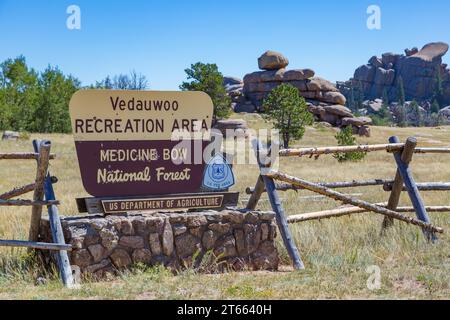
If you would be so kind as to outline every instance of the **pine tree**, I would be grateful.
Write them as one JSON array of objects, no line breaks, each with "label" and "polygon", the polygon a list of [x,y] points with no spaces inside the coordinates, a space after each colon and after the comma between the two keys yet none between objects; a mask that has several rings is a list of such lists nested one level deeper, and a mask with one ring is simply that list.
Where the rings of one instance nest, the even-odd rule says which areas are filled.
[{"label": "pine tree", "polygon": [[358,95],[357,108],[359,109],[363,108],[363,103],[365,99],[365,96],[363,86],[361,81],[359,81],[358,86]]},{"label": "pine tree", "polygon": [[214,106],[213,121],[215,123],[219,119],[227,118],[231,113],[231,99],[227,94],[224,86],[223,85],[223,75],[220,73],[216,64],[207,64],[199,62],[191,65],[190,69],[185,69],[189,82],[183,82],[180,86],[181,91],[202,91],[208,94],[211,98]]},{"label": "pine tree", "polygon": [[438,102],[435,98],[431,106],[430,110],[431,114],[438,113],[439,113],[440,107],[439,103]]},{"label": "pine tree", "polygon": [[399,76],[397,82],[397,100],[398,102],[402,107],[405,103],[405,96],[404,85],[403,80],[401,76]]},{"label": "pine tree", "polygon": [[356,108],[355,103],[355,96],[354,92],[353,83],[350,87],[350,93],[346,103],[348,108],[352,111],[355,111]]},{"label": "pine tree", "polygon": [[440,104],[442,104],[443,96],[443,90],[442,77],[440,71],[438,71],[436,76],[434,93],[433,96],[434,96],[434,100],[438,102]]},{"label": "pine tree", "polygon": [[263,117],[268,120],[273,121],[275,128],[279,130],[283,140],[284,148],[289,148],[289,144],[292,139],[301,139],[305,132],[306,125],[311,125],[313,122],[313,115],[308,110],[305,99],[299,95],[299,90],[290,84],[281,84],[271,91],[268,97],[265,99],[263,104],[264,110],[267,110]]},{"label": "pine tree", "polygon": [[390,104],[388,96],[387,91],[385,88],[383,91],[382,102],[383,100],[383,107],[384,105],[387,109],[389,106],[389,102]]},{"label": "pine tree", "polygon": [[418,103],[414,100],[413,100],[410,105],[409,108],[409,113],[411,121],[410,125],[411,124],[413,126],[419,127],[423,125],[423,117]]}]

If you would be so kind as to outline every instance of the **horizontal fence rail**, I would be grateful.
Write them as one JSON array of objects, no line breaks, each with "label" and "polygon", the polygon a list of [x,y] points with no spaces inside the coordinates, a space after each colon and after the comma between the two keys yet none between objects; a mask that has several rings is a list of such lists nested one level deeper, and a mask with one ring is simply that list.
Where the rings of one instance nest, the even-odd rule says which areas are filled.
[{"label": "horizontal fence rail", "polygon": [[[450,191],[450,183],[438,182],[428,182],[426,183],[416,183],[418,190],[423,191]],[[393,187],[393,182],[389,182],[383,185],[383,190],[386,191],[392,191]],[[407,191],[407,186],[403,185],[402,191]]]},{"label": "horizontal fence rail", "polygon": [[350,204],[364,209],[388,216],[392,218],[416,225],[433,232],[443,233],[443,229],[417,219],[406,216],[392,210],[358,199],[351,198],[331,189],[310,182],[305,180],[294,177],[275,171],[271,171],[266,174],[267,177],[300,186],[306,189],[329,197],[335,200],[341,201],[346,204]]},{"label": "horizontal fence rail", "polygon": [[[0,153],[0,160],[38,160],[39,158],[39,153]],[[48,158],[52,160],[56,158],[56,155],[54,154],[50,154]]]},{"label": "horizontal fence rail", "polygon": [[2,194],[0,194],[0,199],[3,200],[7,200],[24,194],[32,191],[35,189],[36,185],[35,183],[30,183],[32,184],[24,185],[26,186],[17,187],[10,191]]},{"label": "horizontal fence rail", "polygon": [[[57,206],[60,202],[56,200],[52,184],[57,182],[56,177],[52,177],[48,172],[49,160],[55,159],[55,155],[50,153],[51,146],[51,142],[47,140],[34,140],[33,143],[34,152],[22,153],[0,153],[0,160],[36,160],[37,166],[35,181],[36,182],[21,186],[0,195],[0,207],[7,206],[32,206],[28,241],[18,240],[0,240],[0,247],[23,247],[28,248],[29,252],[33,253],[32,249],[43,250],[49,250],[56,251],[55,255],[62,282],[68,288],[74,288],[75,284],[67,252],[72,250],[72,246],[65,243]],[[51,232],[54,243],[47,243],[39,242],[39,231],[43,207],[46,206],[48,212]],[[33,190],[33,200],[15,199],[11,199],[22,195]]]},{"label": "horizontal fence rail", "polygon": [[[359,187],[374,186],[383,186],[383,190],[387,192],[392,191],[394,180],[386,179],[372,179],[374,180],[352,181],[340,182],[322,183],[320,182],[316,184],[332,189],[349,188]],[[450,183],[442,182],[425,182],[423,183],[417,183],[417,186],[420,191],[450,191]],[[297,186],[287,183],[277,183],[275,184],[277,192],[278,191],[301,190],[305,190],[305,188]],[[254,194],[255,189],[252,187],[247,187],[245,191],[248,195]],[[406,186],[403,186],[403,191],[407,191]],[[262,192],[266,192],[265,188]]]},{"label": "horizontal fence rail", "polygon": [[[283,157],[304,156],[310,155],[311,156],[316,156],[320,155],[341,153],[360,152],[367,152],[384,151],[391,152],[400,151],[404,148],[405,144],[403,143],[391,143],[387,144],[362,145],[350,146],[338,146],[310,148],[287,149],[283,149],[279,151],[279,155]],[[428,153],[433,153],[450,154],[450,148],[415,148],[413,153],[419,153],[423,154]]]},{"label": "horizontal fence rail", "polygon": [[72,245],[68,244],[58,244],[52,243],[34,242],[29,241],[11,240],[0,240],[0,246],[11,247],[23,247],[37,249],[41,250],[62,251],[71,251],[72,249]]},{"label": "horizontal fence rail", "polygon": [[[331,218],[360,213],[365,213],[370,211],[363,208],[352,206],[347,206],[343,207],[329,210],[325,210],[316,212],[306,213],[294,215],[290,215],[287,219],[289,223],[298,223],[306,221],[326,219]],[[450,212],[450,206],[425,206],[427,212]],[[414,207],[397,207],[395,212],[406,213],[415,212]],[[386,207],[388,205],[385,203],[379,203],[375,205],[378,205],[382,207]]]},{"label": "horizontal fence rail", "polygon": [[25,200],[21,199],[15,200],[1,200],[0,198],[0,206],[38,206],[40,207],[45,206],[58,205],[61,203],[57,200],[46,200],[48,201],[40,200]]},{"label": "horizontal fence rail", "polygon": [[[412,174],[410,163],[414,154],[450,154],[450,147],[417,147],[417,140],[414,136],[407,138],[405,143],[401,143],[398,137],[394,136],[389,138],[389,143],[383,144],[344,146],[316,147],[289,149],[283,149],[278,152],[278,157],[298,157],[307,156],[318,159],[320,155],[332,155],[340,153],[386,151],[393,154],[397,169],[395,179],[384,179],[358,180],[339,182],[321,182],[315,183],[279,172],[271,167],[270,155],[272,148],[263,149],[260,142],[255,142],[259,146],[255,148],[260,169],[260,173],[255,186],[246,188],[246,193],[250,195],[246,209],[251,210],[255,209],[263,193],[267,193],[271,202],[272,209],[281,219],[284,223],[278,223],[279,229],[286,234],[290,234],[286,224],[290,224],[313,220],[318,220],[349,215],[357,213],[373,212],[384,216],[382,232],[393,224],[394,219],[421,227],[426,239],[433,242],[437,241],[436,233],[443,233],[444,229],[432,224],[427,212],[450,212],[450,205],[434,206],[425,206],[419,191],[450,191],[450,182],[428,182],[416,183]],[[307,190],[328,198],[341,202],[346,205],[335,209],[292,215],[285,217],[282,203],[277,194],[278,191],[289,191]],[[367,187],[365,186],[381,186],[384,191],[390,192],[389,201],[385,203],[378,203],[374,204],[334,190],[342,188]],[[399,207],[400,196],[406,190],[413,206],[409,207]],[[294,252],[299,257],[296,246],[288,241],[284,242],[289,253]],[[402,214],[412,212],[416,214],[415,218]],[[290,254],[295,266],[294,255]],[[262,169],[261,163],[268,164]]]}]

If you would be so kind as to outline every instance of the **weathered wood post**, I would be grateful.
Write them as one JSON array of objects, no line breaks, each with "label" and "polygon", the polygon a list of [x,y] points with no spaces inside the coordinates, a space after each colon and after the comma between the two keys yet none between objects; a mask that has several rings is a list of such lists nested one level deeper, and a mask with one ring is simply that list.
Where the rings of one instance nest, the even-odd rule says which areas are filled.
[{"label": "weathered wood post", "polygon": [[262,194],[265,192],[265,187],[263,179],[260,174],[258,178],[258,179],[251,195],[249,199],[247,204],[246,209],[250,210],[254,210],[256,207],[260,199]]},{"label": "weathered wood post", "polygon": [[[48,168],[50,155],[50,151],[51,145],[49,141],[44,141],[36,148],[38,142],[33,140],[33,145],[35,152],[39,154],[37,161],[37,169],[33,199],[35,201],[42,201],[44,198],[44,181],[47,175]],[[42,214],[42,206],[38,205],[32,206],[31,223],[30,221],[29,240],[35,242],[38,240],[40,223]]]},{"label": "weathered wood post", "polygon": [[[73,275],[68,256],[67,251],[63,250],[58,250],[55,254],[61,278],[64,285],[68,288],[74,288],[75,286]],[[65,245],[65,241],[61,223],[57,206],[51,204],[48,208],[50,227],[52,233],[53,243],[61,245]],[[47,169],[45,172],[43,183],[43,192],[46,200],[56,200],[56,199],[52,183],[52,179]],[[40,152],[43,147],[49,150],[51,145],[50,141],[33,140],[33,145],[35,152]]]},{"label": "weathered wood post", "polygon": [[[394,157],[398,167],[398,170],[403,180],[415,211],[417,218],[422,221],[429,224],[431,220],[428,215],[422,198],[419,191],[411,172],[409,165],[405,160],[409,159],[402,156],[404,155],[394,154]],[[425,228],[421,228],[426,238],[434,242],[437,240],[435,233]],[[414,146],[413,149],[417,146],[417,141],[415,137],[411,137],[407,139],[405,147],[409,145]],[[403,189],[403,183],[400,188],[400,193]]]},{"label": "weathered wood post", "polygon": [[[264,190],[264,185],[267,192],[272,208],[276,215],[277,224],[285,246],[293,262],[293,265],[296,270],[304,269],[304,265],[300,257],[298,250],[292,237],[282,205],[277,193],[275,183],[272,178],[265,176],[265,172],[270,170],[271,163],[268,158],[272,151],[271,147],[266,154],[266,158],[262,162],[261,156],[262,146],[260,141],[256,138],[252,142],[260,170],[260,174],[255,189],[257,195],[247,207],[256,206],[256,204]],[[261,178],[264,184],[259,183]]]},{"label": "weathered wood post", "polygon": [[[399,169],[397,169],[395,177],[388,202],[387,209],[396,211],[395,210],[398,206],[403,187],[403,179],[400,173]],[[394,158],[397,153],[401,157],[403,162],[408,165],[411,162],[415,147],[416,147],[417,143],[414,143],[412,140],[408,139],[403,149],[394,152]],[[386,228],[392,227],[394,223],[394,219],[386,216],[383,221],[382,232],[384,232]],[[401,142],[397,136],[394,136],[389,138],[389,142],[396,144]]]}]

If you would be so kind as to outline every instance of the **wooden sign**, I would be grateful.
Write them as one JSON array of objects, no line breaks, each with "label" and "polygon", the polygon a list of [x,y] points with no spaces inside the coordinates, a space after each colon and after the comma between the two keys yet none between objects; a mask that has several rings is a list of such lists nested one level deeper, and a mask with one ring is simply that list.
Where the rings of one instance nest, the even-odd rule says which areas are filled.
[{"label": "wooden sign", "polygon": [[158,196],[140,197],[114,198],[83,198],[77,199],[78,210],[81,212],[88,212],[91,214],[110,214],[127,213],[149,211],[163,211],[209,209],[222,209],[228,206],[234,206],[237,204],[239,193],[225,192],[220,192],[216,193],[175,194]]},{"label": "wooden sign", "polygon": [[[179,193],[194,193],[201,191],[206,165],[202,158],[204,148],[209,144],[213,110],[213,105],[209,96],[201,92],[120,91],[105,90],[80,90],[74,94],[70,102],[70,112],[74,137],[83,185],[86,191],[94,197],[118,197],[159,195]],[[191,136],[182,144],[174,138],[174,134]],[[217,171],[217,178],[221,174]],[[217,170],[221,169],[216,164]]]}]

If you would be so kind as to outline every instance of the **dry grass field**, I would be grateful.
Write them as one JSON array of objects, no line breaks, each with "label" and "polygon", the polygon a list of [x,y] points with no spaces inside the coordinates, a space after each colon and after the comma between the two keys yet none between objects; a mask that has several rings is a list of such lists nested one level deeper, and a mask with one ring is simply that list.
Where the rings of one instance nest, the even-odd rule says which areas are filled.
[{"label": "dry grass field", "polygon": [[[450,217],[448,213],[430,213],[432,222],[446,230],[437,244],[426,243],[419,228],[398,222],[385,236],[380,236],[380,228],[383,216],[372,213],[364,213],[355,215],[319,221],[306,222],[290,226],[306,267],[305,271],[292,272],[286,251],[279,238],[279,247],[283,262],[280,272],[253,272],[201,275],[190,269],[176,276],[162,268],[138,269],[123,274],[117,278],[101,282],[85,282],[80,289],[74,290],[63,289],[56,276],[47,276],[45,283],[37,285],[35,280],[40,274],[38,268],[26,262],[26,251],[21,249],[0,248],[0,299],[313,299],[320,298],[345,299],[360,298],[387,299],[446,299],[450,298]],[[368,153],[362,163],[339,163],[331,156],[322,156],[317,160],[307,158],[290,158],[280,160],[280,170],[312,181],[345,181],[355,179],[392,178],[396,170],[392,155],[385,152]],[[56,195],[61,201],[60,212],[64,215],[77,214],[75,198],[85,195],[81,182],[73,141],[70,135],[47,134],[30,136],[51,139],[57,158],[51,164],[50,171],[60,179],[55,186]],[[372,127],[372,138],[358,138],[359,143],[386,143],[389,136],[397,135],[403,140],[412,135],[416,136],[421,146],[450,146],[450,127],[430,128],[404,128]],[[436,181],[450,181],[450,155],[416,155],[412,164],[414,176],[418,182]],[[30,208],[10,209],[0,207],[0,239],[26,239],[29,226]],[[0,166],[0,191],[4,192],[15,186],[31,183],[35,174],[35,163],[23,161],[1,161]],[[294,192],[280,193],[287,214],[296,214],[332,208],[340,204],[319,197],[311,198],[314,194],[306,191]],[[309,127],[302,141],[297,142],[295,146],[320,146],[335,145],[335,130],[330,128]],[[234,189],[241,192],[241,207],[248,197],[245,193],[245,187],[254,186],[257,176],[257,166],[237,165],[235,169],[237,184]],[[387,202],[388,194],[380,187],[365,187],[344,190],[372,202]],[[423,192],[426,205],[450,205],[450,192]],[[365,270],[373,264],[381,269],[381,289],[369,290],[366,283],[370,275]],[[0,152],[31,151],[31,140],[15,142],[0,142]],[[246,115],[246,119],[252,128],[260,128],[266,126],[257,115]],[[259,209],[269,210],[270,206],[265,196],[260,203]],[[410,205],[406,193],[401,200],[401,205]]]}]

